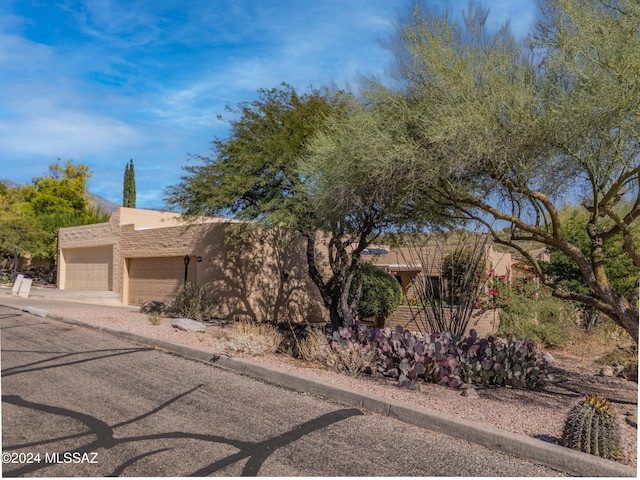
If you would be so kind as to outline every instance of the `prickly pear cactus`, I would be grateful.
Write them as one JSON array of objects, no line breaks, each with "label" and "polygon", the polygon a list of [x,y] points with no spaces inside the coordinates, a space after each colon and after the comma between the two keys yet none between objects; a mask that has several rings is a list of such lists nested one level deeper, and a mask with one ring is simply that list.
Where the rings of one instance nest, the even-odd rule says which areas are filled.
[{"label": "prickly pear cactus", "polygon": [[605,398],[597,395],[589,395],[582,403],[574,407],[569,413],[565,422],[562,438],[562,444],[567,447],[604,458],[615,459],[620,457],[620,437],[619,428],[615,412],[609,401]]}]

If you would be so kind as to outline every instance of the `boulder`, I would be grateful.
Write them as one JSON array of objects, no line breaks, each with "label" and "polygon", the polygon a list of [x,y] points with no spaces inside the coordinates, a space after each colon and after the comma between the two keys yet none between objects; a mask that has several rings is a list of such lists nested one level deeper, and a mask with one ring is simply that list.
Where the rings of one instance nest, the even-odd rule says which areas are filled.
[{"label": "boulder", "polygon": [[542,358],[546,361],[548,365],[553,365],[555,362],[555,358],[548,352],[543,352],[542,354]]},{"label": "boulder", "polygon": [[177,329],[186,331],[205,332],[206,330],[205,325],[195,320],[190,319],[186,318],[176,318],[172,320],[172,326]]},{"label": "boulder", "polygon": [[462,387],[461,395],[470,398],[479,398],[479,396],[476,390],[473,386],[469,385],[466,385]]},{"label": "boulder", "polygon": [[600,376],[609,377],[613,377],[614,375],[614,371],[613,367],[609,366],[604,366],[601,370],[599,374]]}]

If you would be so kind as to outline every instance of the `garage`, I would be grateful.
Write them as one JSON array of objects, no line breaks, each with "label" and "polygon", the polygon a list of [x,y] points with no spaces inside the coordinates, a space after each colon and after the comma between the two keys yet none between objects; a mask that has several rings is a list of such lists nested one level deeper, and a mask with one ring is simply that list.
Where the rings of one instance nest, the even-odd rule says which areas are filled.
[{"label": "garage", "polygon": [[[170,303],[184,283],[185,264],[182,257],[155,257],[151,258],[132,258],[127,260],[129,279],[129,298],[127,303],[131,305],[140,305],[148,301],[156,300]],[[195,262],[191,262],[188,268],[188,280],[192,282],[195,277]]]},{"label": "garage", "polygon": [[65,289],[71,289],[113,291],[112,279],[113,251],[112,245],[107,246],[76,248],[63,251],[66,264],[65,271]]}]

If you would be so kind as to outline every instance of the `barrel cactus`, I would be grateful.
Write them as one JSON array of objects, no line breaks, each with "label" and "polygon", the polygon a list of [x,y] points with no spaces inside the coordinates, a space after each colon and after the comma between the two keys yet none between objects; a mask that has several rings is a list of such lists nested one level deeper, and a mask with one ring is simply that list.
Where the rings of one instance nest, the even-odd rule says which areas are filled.
[{"label": "barrel cactus", "polygon": [[597,395],[589,395],[585,400],[570,411],[565,422],[562,438],[562,444],[567,447],[604,458],[613,459],[620,458],[620,433],[615,411],[607,399]]}]

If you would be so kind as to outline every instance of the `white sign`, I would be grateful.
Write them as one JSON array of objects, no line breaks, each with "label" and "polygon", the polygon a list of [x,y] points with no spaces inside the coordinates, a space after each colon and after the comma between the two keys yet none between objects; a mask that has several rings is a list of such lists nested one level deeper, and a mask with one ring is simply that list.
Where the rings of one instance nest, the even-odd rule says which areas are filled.
[{"label": "white sign", "polygon": [[33,281],[32,279],[24,278],[21,283],[18,294],[18,296],[22,297],[27,298],[29,297],[30,289]]}]

